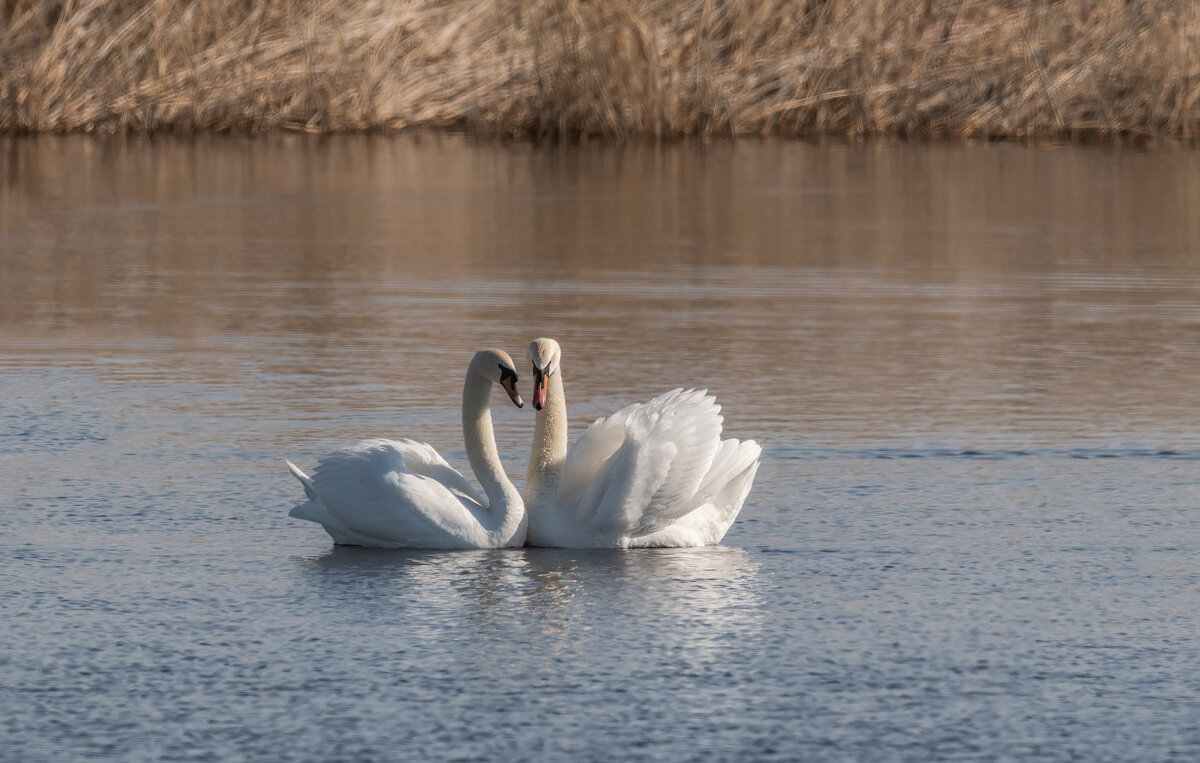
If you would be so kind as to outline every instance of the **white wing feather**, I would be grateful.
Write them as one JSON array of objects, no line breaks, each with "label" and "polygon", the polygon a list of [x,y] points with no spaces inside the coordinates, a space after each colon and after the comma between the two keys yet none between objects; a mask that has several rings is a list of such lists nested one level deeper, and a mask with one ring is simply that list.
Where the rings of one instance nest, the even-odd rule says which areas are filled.
[{"label": "white wing feather", "polygon": [[703,391],[675,389],[648,402],[627,407],[609,417],[597,420],[579,439],[565,461],[556,498],[559,513],[570,517],[572,524],[598,534],[635,537],[659,531],[702,505],[697,499],[719,449],[722,419],[714,399]]},{"label": "white wing feather", "polygon": [[650,441],[674,443],[676,452],[670,464],[667,476],[652,497],[631,535],[637,536],[653,532],[672,523],[697,507],[696,497],[702,482],[709,471],[719,447],[723,420],[719,414],[720,408],[705,390],[678,391],[661,396],[646,406],[648,437]]},{"label": "white wing feather", "polygon": [[397,441],[382,440],[366,441],[363,445],[378,443],[381,447],[390,446],[402,455],[404,464],[413,473],[436,480],[457,495],[475,504],[483,505],[485,500],[463,475],[451,466],[431,445],[406,439]]},{"label": "white wing feather", "polygon": [[329,455],[320,461],[310,480],[317,497],[293,510],[292,515],[321,523],[337,541],[377,546],[402,545],[406,547],[443,547],[474,544],[485,509],[474,488],[429,445],[412,441],[370,440]]},{"label": "white wing feather", "polygon": [[607,488],[612,469],[611,458],[625,444],[627,414],[638,405],[631,405],[609,416],[598,419],[585,431],[571,449],[563,465],[556,495],[556,503],[573,524],[579,525],[591,519],[597,501],[604,496],[594,494],[597,489],[602,490]]}]

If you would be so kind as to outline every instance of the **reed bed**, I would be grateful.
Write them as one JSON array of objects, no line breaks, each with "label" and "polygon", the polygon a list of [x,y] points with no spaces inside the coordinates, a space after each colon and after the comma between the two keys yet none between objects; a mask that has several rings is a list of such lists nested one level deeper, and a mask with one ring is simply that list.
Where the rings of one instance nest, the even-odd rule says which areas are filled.
[{"label": "reed bed", "polygon": [[1200,133],[1200,5],[1194,0],[696,0],[686,3],[649,0],[160,0],[154,2],[0,0],[0,131],[303,130],[317,132],[445,126],[504,136],[636,138],[729,135],[883,135],[1030,139],[1195,140]]}]

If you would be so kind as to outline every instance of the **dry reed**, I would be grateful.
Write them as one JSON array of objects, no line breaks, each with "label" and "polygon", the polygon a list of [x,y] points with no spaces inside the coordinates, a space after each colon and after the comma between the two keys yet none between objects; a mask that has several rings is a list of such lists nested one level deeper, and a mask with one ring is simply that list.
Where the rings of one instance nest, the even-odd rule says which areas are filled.
[{"label": "dry reed", "polygon": [[280,127],[324,132],[451,125],[489,134],[548,137],[662,137],[747,134],[952,136],[982,138],[1100,137],[1194,141],[1200,133],[1200,11],[1196,0],[942,0],[696,0],[687,4],[655,0],[345,0],[59,0],[0,0],[0,130],[260,130]]}]

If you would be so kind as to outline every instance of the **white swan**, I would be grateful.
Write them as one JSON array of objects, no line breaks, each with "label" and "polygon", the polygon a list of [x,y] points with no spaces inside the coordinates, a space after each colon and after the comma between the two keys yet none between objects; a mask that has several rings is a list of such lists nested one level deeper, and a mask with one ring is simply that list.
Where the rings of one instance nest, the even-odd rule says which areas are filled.
[{"label": "white swan", "polygon": [[749,492],[758,467],[761,448],[753,441],[721,440],[722,420],[714,398],[702,391],[676,389],[643,404],[632,405],[592,424],[567,454],[567,422],[559,346],[554,340],[542,338],[530,343],[529,356],[534,375],[533,406],[538,410],[535,434],[524,494],[529,520],[528,545],[586,548],[678,547],[717,544],[730,527]]},{"label": "white swan", "polygon": [[471,361],[463,388],[462,421],[465,445],[473,471],[488,496],[485,503],[465,478],[442,458],[432,446],[410,440],[369,440],[323,458],[310,478],[290,462],[285,462],[304,487],[308,500],[292,509],[289,516],[320,523],[337,544],[392,548],[456,549],[469,548],[495,548],[524,545],[527,521],[521,497],[504,472],[496,448],[488,399],[494,383],[502,386],[517,407],[522,407],[515,367],[508,353],[492,349],[478,352]]}]

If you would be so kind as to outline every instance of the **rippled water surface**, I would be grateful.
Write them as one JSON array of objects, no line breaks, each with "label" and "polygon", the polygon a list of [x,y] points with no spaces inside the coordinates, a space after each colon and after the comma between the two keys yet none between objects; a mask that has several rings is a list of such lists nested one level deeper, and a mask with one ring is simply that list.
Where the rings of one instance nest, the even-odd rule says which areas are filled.
[{"label": "rippled water surface", "polygon": [[[124,142],[89,138],[2,139],[0,152],[0,759],[270,759],[1197,759],[1200,750],[1200,153],[997,147],[851,147],[772,143],[651,148],[538,148],[429,137]],[[573,434],[597,416],[677,386],[706,386],[723,402],[727,434],[760,439],[766,450],[753,493],[720,548],[619,552],[531,550],[415,554],[334,547],[318,526],[286,518],[302,491],[283,469],[367,436],[412,436],[433,443],[465,471],[458,407],[463,371],[474,349],[500,345],[523,362],[525,343],[542,334],[560,339]],[[506,468],[521,483],[534,417],[495,398],[496,430]]]}]

